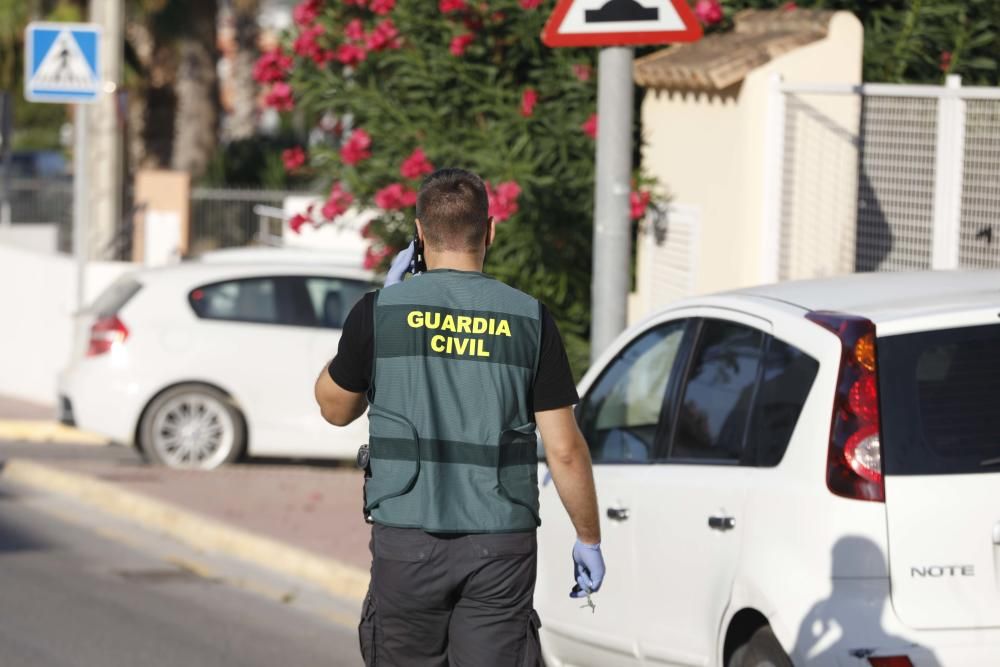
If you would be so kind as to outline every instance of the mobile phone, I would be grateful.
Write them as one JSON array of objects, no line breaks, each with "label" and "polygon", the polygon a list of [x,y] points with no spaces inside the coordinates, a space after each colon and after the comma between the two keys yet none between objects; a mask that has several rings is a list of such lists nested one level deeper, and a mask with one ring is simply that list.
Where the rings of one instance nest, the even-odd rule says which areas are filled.
[{"label": "mobile phone", "polygon": [[415,235],[413,240],[414,248],[414,252],[411,261],[411,273],[415,275],[427,271],[424,255],[424,246],[420,239]]}]

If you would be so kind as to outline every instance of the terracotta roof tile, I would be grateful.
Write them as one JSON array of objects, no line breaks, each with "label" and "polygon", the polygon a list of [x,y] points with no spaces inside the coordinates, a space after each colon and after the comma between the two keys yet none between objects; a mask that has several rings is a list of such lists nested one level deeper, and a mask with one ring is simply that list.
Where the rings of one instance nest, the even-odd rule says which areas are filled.
[{"label": "terracotta roof tile", "polygon": [[634,66],[634,78],[639,85],[656,89],[720,91],[741,81],[754,69],[785,53],[825,37],[832,11],[796,9],[792,10],[745,10],[734,17],[735,28],[729,32],[712,34],[695,43],[676,45],[637,60]]}]

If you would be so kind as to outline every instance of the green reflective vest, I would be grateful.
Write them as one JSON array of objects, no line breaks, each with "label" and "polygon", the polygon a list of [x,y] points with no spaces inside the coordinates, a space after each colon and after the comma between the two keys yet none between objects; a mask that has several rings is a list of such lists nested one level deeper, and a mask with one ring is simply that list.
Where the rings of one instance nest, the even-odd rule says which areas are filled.
[{"label": "green reflective vest", "polygon": [[535,422],[529,396],[538,362],[541,331],[540,304],[534,298],[480,273],[436,269],[378,292],[374,312],[375,360],[369,412],[371,477],[366,482],[366,508],[374,522],[390,526],[420,528],[430,532],[499,532],[532,530],[539,525]]}]

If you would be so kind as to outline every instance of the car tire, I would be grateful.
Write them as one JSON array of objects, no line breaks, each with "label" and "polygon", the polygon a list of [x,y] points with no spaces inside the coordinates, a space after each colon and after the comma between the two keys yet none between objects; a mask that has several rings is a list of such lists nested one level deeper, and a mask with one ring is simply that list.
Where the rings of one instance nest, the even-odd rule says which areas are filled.
[{"label": "car tire", "polygon": [[214,388],[203,385],[187,384],[170,388],[154,398],[143,413],[138,431],[140,449],[149,462],[173,468],[209,470],[237,460],[242,454],[246,445],[246,431],[244,418],[229,396]]},{"label": "car tire", "polygon": [[793,667],[793,663],[783,649],[769,626],[765,625],[753,632],[745,642],[736,648],[727,662],[726,667]]}]

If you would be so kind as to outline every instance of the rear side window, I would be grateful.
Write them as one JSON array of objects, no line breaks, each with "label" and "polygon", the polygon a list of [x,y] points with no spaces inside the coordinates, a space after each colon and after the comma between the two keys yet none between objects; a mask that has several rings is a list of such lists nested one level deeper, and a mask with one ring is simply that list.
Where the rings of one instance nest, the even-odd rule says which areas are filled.
[{"label": "rear side window", "polygon": [[982,472],[1000,472],[1000,324],[893,336],[877,339],[878,369],[881,398],[883,459],[886,475],[968,474]]},{"label": "rear side window", "polygon": [[95,315],[99,318],[106,318],[117,314],[134,295],[140,291],[141,285],[138,281],[129,276],[123,276],[118,279],[102,292],[98,298],[87,308],[87,312]]},{"label": "rear side window", "polygon": [[219,320],[265,323],[279,323],[279,315],[276,279],[268,277],[236,280],[218,283],[201,287],[191,292],[189,299],[192,307],[199,318]]},{"label": "rear side window", "polygon": [[724,462],[740,462],[743,458],[745,434],[754,396],[764,337],[763,332],[737,323],[706,318],[698,339],[687,380],[681,395],[673,443],[668,460],[706,460]]},{"label": "rear side window", "polygon": [[810,392],[819,368],[819,362],[802,351],[780,340],[771,338],[766,345],[761,378],[748,432],[748,446],[756,455],[755,465],[766,467],[778,466],[784,455],[807,397]]}]

